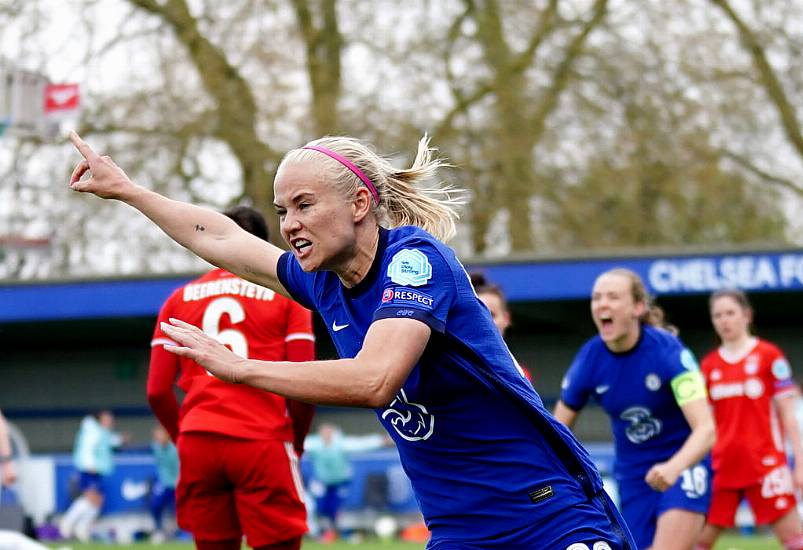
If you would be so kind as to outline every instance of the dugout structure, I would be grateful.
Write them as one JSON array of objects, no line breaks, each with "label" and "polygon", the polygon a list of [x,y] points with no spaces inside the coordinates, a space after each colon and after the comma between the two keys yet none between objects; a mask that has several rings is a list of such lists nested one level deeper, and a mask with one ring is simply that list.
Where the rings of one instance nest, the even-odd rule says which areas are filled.
[{"label": "dugout structure", "polygon": [[[81,417],[93,408],[108,407],[116,413],[119,429],[130,432],[135,443],[146,445],[154,420],[147,405],[145,394],[150,337],[158,310],[171,291],[199,274],[159,277],[25,283],[0,283],[0,342],[3,352],[0,400],[8,417],[25,433],[33,452],[68,452]],[[481,270],[507,294],[514,320],[507,339],[514,356],[533,374],[535,386],[551,409],[558,396],[561,378],[581,344],[595,333],[589,310],[589,296],[594,279],[603,271],[616,267],[627,267],[639,273],[686,343],[699,358],[717,344],[709,321],[707,299],[712,290],[728,287],[743,288],[749,295],[755,308],[755,333],[778,344],[786,353],[797,376],[803,373],[803,276],[803,248],[788,249],[621,252],[569,257],[518,257],[490,262],[465,261],[467,268]],[[373,411],[322,407],[316,417],[338,423],[349,433],[375,432],[378,428]],[[576,431],[584,442],[610,441],[608,421],[601,410],[591,407],[580,417]],[[336,355],[321,322],[316,322],[319,358],[332,358]]]}]

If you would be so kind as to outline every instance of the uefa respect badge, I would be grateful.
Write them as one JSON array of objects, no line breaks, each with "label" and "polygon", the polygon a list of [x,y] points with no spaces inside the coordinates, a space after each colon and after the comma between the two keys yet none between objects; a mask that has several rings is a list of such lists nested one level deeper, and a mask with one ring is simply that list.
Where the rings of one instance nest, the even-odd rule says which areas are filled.
[{"label": "uefa respect badge", "polygon": [[426,284],[432,275],[432,268],[426,256],[420,251],[416,249],[404,249],[394,255],[388,267],[387,276],[396,284],[416,287]]}]

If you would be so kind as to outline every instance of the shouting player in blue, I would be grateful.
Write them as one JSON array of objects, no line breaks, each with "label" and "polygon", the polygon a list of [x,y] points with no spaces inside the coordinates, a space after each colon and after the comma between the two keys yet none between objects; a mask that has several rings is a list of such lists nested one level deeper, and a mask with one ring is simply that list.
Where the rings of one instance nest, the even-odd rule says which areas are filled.
[{"label": "shouting player in blue", "polygon": [[650,316],[649,299],[640,277],[628,269],[614,269],[599,276],[594,285],[591,302],[592,317],[600,333],[582,347],[565,377],[561,397],[555,411],[556,418],[570,427],[590,397],[597,400],[611,418],[616,452],[614,475],[619,487],[622,513],[640,549],[669,550],[688,550],[693,548],[703,526],[710,499],[710,459],[708,453],[714,442],[715,425],[706,397],[704,382],[692,353],[672,334],[645,322]]},{"label": "shouting player in blue", "polygon": [[411,169],[398,170],[359,141],[349,138],[323,138],[288,153],[280,164],[273,188],[283,236],[292,249],[287,253],[248,234],[223,215],[169,199],[135,185],[108,157],[100,157],[74,133],[71,138],[84,157],[72,174],[71,188],[122,201],[143,212],[178,242],[217,266],[291,297],[320,314],[342,359],[301,363],[261,362],[242,358],[195,327],[174,319],[163,329],[182,346],[164,347],[177,354],[189,357],[223,380],[247,384],[305,402],[374,408],[383,427],[392,435],[432,536],[429,549],[617,550],[634,548],[630,534],[602,489],[602,482],[589,457],[567,429],[552,417],[519,371],[484,305],[478,300],[454,252],[433,235],[445,239],[454,234],[457,201],[449,189],[419,185],[432,177],[441,164],[423,139]]}]

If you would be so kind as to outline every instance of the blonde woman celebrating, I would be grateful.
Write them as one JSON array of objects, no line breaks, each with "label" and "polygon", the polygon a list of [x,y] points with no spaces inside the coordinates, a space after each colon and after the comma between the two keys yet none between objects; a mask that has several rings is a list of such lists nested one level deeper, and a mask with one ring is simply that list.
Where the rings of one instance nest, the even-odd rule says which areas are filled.
[{"label": "blonde woman celebrating", "polygon": [[489,314],[476,297],[464,269],[444,240],[454,235],[457,201],[449,189],[424,185],[442,163],[433,157],[426,138],[420,142],[412,168],[399,170],[360,141],[343,137],[322,138],[284,155],[274,182],[275,205],[289,253],[256,238],[220,214],[171,200],[133,184],[121,169],[73,134],[72,139],[84,158],[74,170],[70,186],[75,190],[120,200],[143,212],[175,240],[217,266],[290,297],[321,314],[341,359],[293,363],[256,361],[241,358],[197,328],[175,319],[163,328],[179,345],[164,348],[193,360],[224,381],[246,384],[304,402],[374,408],[379,420],[395,442],[432,536],[428,549],[592,548],[599,550],[634,548],[628,532],[602,490],[601,480],[587,454],[568,431],[545,410],[539,397],[518,371]]}]

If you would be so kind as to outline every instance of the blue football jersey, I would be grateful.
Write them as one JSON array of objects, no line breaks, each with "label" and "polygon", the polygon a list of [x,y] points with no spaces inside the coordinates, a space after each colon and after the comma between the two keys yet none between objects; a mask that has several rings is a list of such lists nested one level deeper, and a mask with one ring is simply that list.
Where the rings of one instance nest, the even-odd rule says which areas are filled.
[{"label": "blue football jersey", "polygon": [[616,455],[614,473],[618,479],[643,478],[651,466],[668,459],[683,445],[691,430],[674,396],[670,383],[676,376],[698,368],[694,355],[676,337],[665,331],[648,325],[642,325],[641,335],[635,347],[627,352],[617,353],[610,351],[599,336],[593,337],[581,348],[563,380],[561,398],[566,405],[575,410],[581,410],[591,398],[596,400],[610,417],[614,439]]},{"label": "blue football jersey", "polygon": [[549,414],[530,384],[520,374],[485,305],[476,297],[466,272],[451,249],[420,228],[405,227],[381,231],[377,255],[367,277],[353,288],[345,288],[333,272],[304,272],[290,252],[280,258],[278,273],[283,285],[299,303],[319,312],[341,357],[355,358],[372,321],[388,318],[411,318],[427,324],[433,330],[425,352],[391,403],[375,411],[381,423],[394,440],[433,539],[431,546],[441,541],[471,541],[494,540],[553,517],[560,511],[587,501],[601,490],[601,480],[588,456],[569,431]]}]

